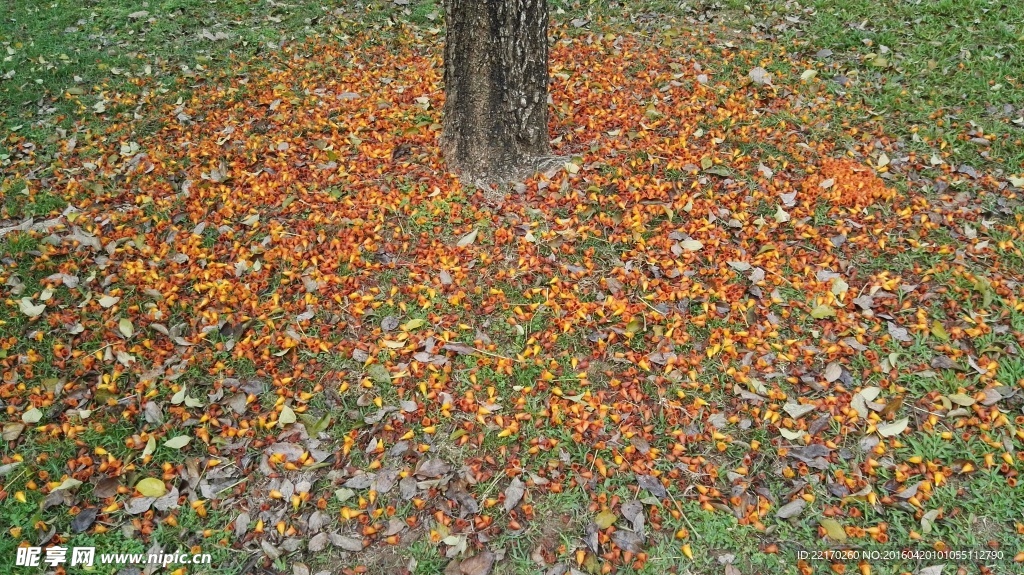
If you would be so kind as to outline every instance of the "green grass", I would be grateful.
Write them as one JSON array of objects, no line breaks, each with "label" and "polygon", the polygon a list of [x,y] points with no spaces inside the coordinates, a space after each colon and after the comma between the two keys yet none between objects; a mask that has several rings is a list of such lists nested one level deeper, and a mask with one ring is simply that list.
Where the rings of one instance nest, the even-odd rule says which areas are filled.
[{"label": "green grass", "polygon": [[[826,80],[829,93],[846,92],[870,111],[847,114],[837,119],[885,127],[887,133],[903,137],[908,151],[923,153],[948,152],[947,162],[955,168],[965,163],[974,166],[997,165],[1017,174],[1024,170],[1024,51],[1024,4],[999,0],[943,0],[919,2],[856,0],[833,2],[828,0],[691,2],[679,3],[654,0],[611,7],[594,2],[554,0],[552,10],[572,17],[582,12],[599,23],[614,26],[628,22],[633,26],[660,29],[694,21],[723,26],[734,43],[744,42],[744,30],[753,29],[774,34],[776,42],[792,52],[813,56],[821,53],[816,66],[819,78]],[[837,138],[836,131],[809,127],[821,136]],[[970,137],[989,137],[991,145],[970,142]],[[841,75],[850,79],[849,85],[843,87],[832,79]],[[771,69],[785,75],[799,75],[803,70]],[[767,115],[764,121],[777,121],[776,115]],[[660,17],[652,19],[642,18],[650,12]]]},{"label": "green grass", "polygon": [[[138,133],[155,131],[166,118],[160,114],[159,102],[172,102],[181,94],[176,85],[183,76],[200,83],[233,62],[246,62],[259,67],[261,53],[277,50],[284,43],[298,42],[311,35],[342,35],[347,27],[375,26],[387,37],[390,22],[408,19],[424,24],[440,25],[439,8],[430,0],[414,2],[402,9],[390,3],[351,4],[334,0],[326,2],[237,2],[233,0],[153,0],[143,3],[115,0],[89,2],[14,0],[5,4],[0,31],[0,127],[39,142],[55,143],[59,130],[72,131],[78,126],[88,126],[122,110],[108,109],[101,114],[93,108],[109,93],[157,92],[158,97],[134,112],[145,116],[134,125]],[[15,152],[0,145],[0,168]],[[36,156],[50,160],[56,150],[44,148]]]},{"label": "green grass", "polygon": [[[798,4],[814,9],[814,16],[802,16],[803,23],[793,25],[784,36],[809,54],[831,49],[832,55],[821,58],[819,74],[826,78],[842,74],[853,79],[849,92],[863,100],[889,132],[905,138],[909,150],[934,151],[944,142],[951,155],[947,161],[956,166],[965,163],[977,166],[988,163],[1001,164],[1012,172],[1024,169],[1024,124],[1020,120],[1024,93],[1024,5],[993,0],[940,0],[932,2],[875,2],[867,0],[854,0],[838,3],[819,0],[803,0]],[[990,147],[968,141],[968,131],[980,129],[987,135],[996,136]],[[770,2],[753,9],[757,12],[780,5]]]}]

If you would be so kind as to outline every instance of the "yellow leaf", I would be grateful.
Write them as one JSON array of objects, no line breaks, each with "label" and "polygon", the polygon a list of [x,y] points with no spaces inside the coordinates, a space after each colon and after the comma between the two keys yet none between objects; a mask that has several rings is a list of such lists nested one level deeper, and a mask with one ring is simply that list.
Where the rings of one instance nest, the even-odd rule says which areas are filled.
[{"label": "yellow leaf", "polygon": [[963,407],[967,407],[972,405],[975,403],[975,399],[969,395],[956,393],[958,394],[951,394],[947,396],[951,402]]},{"label": "yellow leaf", "polygon": [[617,515],[613,512],[609,510],[604,510],[595,517],[594,523],[601,529],[606,529],[612,525],[617,519]]},{"label": "yellow leaf", "polygon": [[181,435],[165,441],[164,446],[173,449],[180,449],[186,445],[191,441],[191,437],[186,435]]},{"label": "yellow leaf", "polygon": [[847,536],[843,527],[838,521],[830,518],[824,518],[820,520],[820,524],[825,530],[828,537],[834,541],[841,542],[846,540]]},{"label": "yellow leaf", "polygon": [[949,341],[949,335],[945,330],[943,325],[939,320],[934,320],[931,326],[931,334],[938,339],[942,341]]},{"label": "yellow leaf", "polygon": [[424,325],[425,321],[419,318],[415,318],[408,321],[408,322],[401,326],[402,331],[412,331]]},{"label": "yellow leaf", "polygon": [[625,332],[631,335],[637,333],[641,329],[643,324],[640,318],[635,318],[629,322],[626,327]]},{"label": "yellow leaf", "polygon": [[167,492],[164,482],[159,479],[153,478],[145,478],[138,482],[135,487],[143,496],[150,497],[161,497],[167,493]]},{"label": "yellow leaf", "polygon": [[279,425],[283,426],[286,425],[295,423],[297,419],[296,415],[292,409],[288,405],[284,405],[282,409],[281,413],[278,419]]},{"label": "yellow leaf", "polygon": [[811,317],[818,319],[822,319],[828,317],[834,317],[836,314],[833,308],[827,305],[819,305],[812,309],[810,313]]}]

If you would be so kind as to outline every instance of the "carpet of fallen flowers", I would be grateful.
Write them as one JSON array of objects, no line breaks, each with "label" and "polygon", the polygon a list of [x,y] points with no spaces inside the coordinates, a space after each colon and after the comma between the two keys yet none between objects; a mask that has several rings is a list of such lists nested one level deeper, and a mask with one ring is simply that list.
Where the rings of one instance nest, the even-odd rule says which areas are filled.
[{"label": "carpet of fallen flowers", "polygon": [[[558,40],[552,51],[552,138],[566,166],[513,186],[504,200],[458,183],[440,158],[440,36],[407,31],[387,44],[361,34],[289,46],[201,81],[181,78],[181,97],[160,106],[157,126],[142,131],[135,116],[160,96],[141,79],[139,93],[81,97],[82,114],[103,120],[66,133],[43,166],[32,143],[11,137],[13,181],[65,198],[69,207],[44,218],[1,222],[5,240],[32,237],[35,248],[0,263],[6,337],[0,341],[0,405],[4,410],[0,501],[42,509],[30,528],[13,527],[3,535],[33,546],[118,530],[145,541],[158,526],[175,526],[185,512],[210,520],[209,528],[181,536],[192,548],[231,547],[251,566],[288,565],[330,556],[338,572],[403,572],[417,568],[408,554],[381,551],[429,543],[449,574],[500,573],[512,534],[534,532],[527,555],[542,573],[605,573],[644,568],[655,540],[675,557],[662,563],[672,572],[701,552],[699,514],[724,514],[762,537],[762,553],[786,552],[777,529],[804,521],[824,548],[887,542],[890,513],[913,517],[910,538],[932,550],[955,544],[932,532],[956,510],[932,506],[933,493],[983,472],[999,477],[999,491],[1016,488],[1023,452],[1020,283],[1024,278],[1020,178],[947,163],[946,144],[915,137],[934,152],[921,155],[881,131],[865,109],[863,125],[841,124],[836,111],[859,106],[834,90],[828,63],[780,48],[768,56],[685,31],[665,34],[655,46],[627,35],[595,33]],[[580,493],[583,508],[547,516],[545,501],[565,493]],[[912,447],[932,439],[969,447],[942,459]],[[831,566],[870,573],[870,560]],[[62,460],[60,475],[43,470],[47,458]],[[809,574],[823,565],[801,561],[793,567]],[[962,139],[993,138],[964,127]]]}]

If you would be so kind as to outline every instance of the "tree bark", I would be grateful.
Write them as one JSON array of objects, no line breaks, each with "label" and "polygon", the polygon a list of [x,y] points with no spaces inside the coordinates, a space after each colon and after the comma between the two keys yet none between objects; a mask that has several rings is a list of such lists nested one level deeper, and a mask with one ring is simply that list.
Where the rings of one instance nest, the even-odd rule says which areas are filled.
[{"label": "tree bark", "polygon": [[447,26],[444,71],[445,96],[442,147],[448,164],[464,178],[491,182],[520,178],[536,167],[536,161],[549,154],[548,117],[548,46],[547,41],[548,13],[546,0],[445,0]]}]

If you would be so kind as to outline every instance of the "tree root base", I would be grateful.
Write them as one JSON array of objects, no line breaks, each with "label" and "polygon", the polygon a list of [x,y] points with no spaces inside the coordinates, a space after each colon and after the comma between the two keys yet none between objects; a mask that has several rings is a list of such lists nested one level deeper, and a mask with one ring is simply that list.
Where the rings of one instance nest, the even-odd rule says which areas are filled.
[{"label": "tree root base", "polygon": [[489,170],[483,173],[477,171],[457,170],[461,181],[466,185],[474,187],[482,192],[488,204],[500,206],[516,184],[541,173],[545,178],[551,179],[571,159],[566,156],[545,155],[530,158],[518,166],[499,170]]}]

